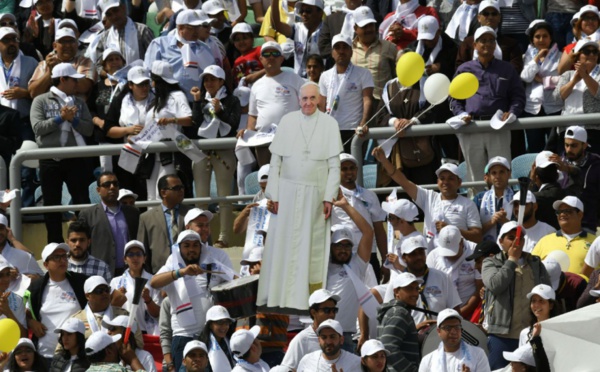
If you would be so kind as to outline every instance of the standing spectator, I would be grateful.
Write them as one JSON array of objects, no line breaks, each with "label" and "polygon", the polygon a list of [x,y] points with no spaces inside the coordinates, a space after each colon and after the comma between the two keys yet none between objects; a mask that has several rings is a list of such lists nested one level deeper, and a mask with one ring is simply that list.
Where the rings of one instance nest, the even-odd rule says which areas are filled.
[{"label": "standing spectator", "polygon": [[[533,250],[538,241],[548,234],[554,233],[556,229],[547,223],[537,220],[536,215],[538,208],[538,204],[535,195],[528,189],[526,199],[525,210],[523,220],[523,228],[525,232],[523,251],[529,253]],[[519,203],[521,190],[520,192],[515,193],[512,202],[513,210],[512,212],[514,217],[518,217],[519,211],[521,207]]]},{"label": "standing spectator", "polygon": [[564,48],[558,68],[558,73],[561,74],[569,70],[574,70],[574,50],[579,40],[586,40],[597,37],[595,35],[600,25],[600,13],[596,5],[588,4],[581,7],[573,17],[571,21],[572,30],[571,28],[573,38],[567,40],[567,44]]},{"label": "standing spectator", "polygon": [[10,290],[14,268],[9,262],[3,259],[0,259],[0,295],[2,300],[1,303],[2,307],[1,312],[0,319],[11,319],[17,323],[19,327],[19,332],[21,336],[27,335],[27,327],[25,303],[23,297]]},{"label": "standing spectator", "polygon": [[434,16],[439,22],[439,17],[437,11],[433,7],[421,5],[418,0],[399,0],[395,9],[387,15],[379,27],[380,38],[393,42],[397,47],[398,51],[404,49],[407,45],[416,40],[418,31],[417,28],[419,18],[426,15]]},{"label": "standing spectator", "polygon": [[85,326],[81,320],[73,318],[69,318],[54,331],[59,334],[58,342],[63,349],[59,352],[55,353],[50,366],[50,371],[55,372],[62,372],[68,370],[72,372],[86,372],[90,365],[85,352]]},{"label": "standing spectator", "polygon": [[112,276],[109,266],[103,261],[92,256],[89,251],[89,247],[91,242],[91,235],[89,225],[85,221],[79,220],[70,223],[67,233],[67,243],[70,249],[69,254],[69,261],[68,270],[74,272],[90,276],[98,275],[103,277],[105,280],[110,281]]},{"label": "standing spectator", "polygon": [[555,229],[560,229],[558,221],[554,214],[554,210],[552,206],[554,202],[563,198],[566,194],[559,183],[557,181],[559,176],[558,169],[558,160],[554,157],[552,152],[548,151],[542,151],[536,157],[529,177],[533,180],[533,189],[538,191],[533,192],[538,204],[538,208],[535,214],[537,220],[547,223]]},{"label": "standing spectator", "polygon": [[321,30],[319,34],[318,43],[320,55],[323,59],[327,60],[327,66],[330,67],[333,63],[331,60],[332,45],[331,44],[332,38],[336,35],[343,34],[353,39],[354,37],[354,29],[355,21],[354,14],[356,9],[362,5],[362,0],[345,0],[342,8],[334,7],[329,15],[328,13],[323,21]]},{"label": "standing spectator", "polygon": [[52,44],[55,39],[55,35],[57,35],[59,19],[55,18],[55,5],[53,0],[37,0],[33,2],[36,16],[30,15],[23,33],[23,37],[25,41],[34,45],[37,50],[41,53],[44,59],[53,49]]},{"label": "standing spectator", "polygon": [[391,354],[379,340],[368,340],[361,349],[361,367],[363,371],[372,372],[383,372],[388,370],[387,360]]},{"label": "standing spectator", "polygon": [[[216,37],[224,45],[228,44],[232,29],[232,24],[227,18],[225,14],[226,9],[224,7],[222,2],[218,0],[207,0],[202,5],[202,11],[215,21],[211,25],[210,34]],[[238,2],[241,4],[240,0],[232,0]]]},{"label": "standing spectator", "polygon": [[96,190],[100,196],[101,203],[83,210],[80,214],[80,219],[87,223],[91,232],[91,252],[110,266],[110,277],[104,277],[109,281],[112,275],[120,275],[126,267],[123,260],[124,247],[127,242],[137,236],[140,213],[135,207],[124,206],[119,203],[119,182],[115,174],[111,172],[104,172],[98,177]]},{"label": "standing spectator", "polygon": [[[74,96],[77,91],[78,79],[83,78],[70,63],[59,63],[52,70],[52,87],[49,92],[36,97],[33,102],[31,112],[31,121],[39,148],[56,148],[86,145],[83,136],[88,136],[92,134],[93,128],[92,118],[84,101]],[[42,192],[44,196],[44,206],[61,205],[63,181],[66,184],[75,204],[89,204],[88,190],[86,180],[87,162],[82,158],[72,158],[59,160],[49,159],[40,160],[40,173]],[[62,242],[62,213],[46,213],[44,217],[47,231],[48,242]]]},{"label": "standing spectator", "polygon": [[319,326],[316,331],[319,340],[319,344],[321,349],[308,354],[303,357],[299,364],[297,371],[300,372],[319,371],[322,367],[318,366],[321,363],[325,364],[327,370],[352,371],[358,371],[360,364],[360,358],[356,355],[341,348],[344,342],[342,327],[336,320],[325,320]]},{"label": "standing spectator", "polygon": [[[204,344],[208,345],[210,352],[208,352],[208,364],[212,371],[220,371],[229,370],[234,367],[235,361],[230,346],[230,331],[235,322],[230,316],[226,308],[219,305],[215,305],[208,310],[206,316],[206,323],[199,338]],[[186,351],[189,344],[198,341],[190,341],[186,346],[186,350],[184,350],[184,366],[186,363]]]},{"label": "standing spectator", "polygon": [[185,368],[185,372],[196,372],[205,371],[208,365],[209,361],[208,352],[206,344],[198,340],[194,340],[187,343],[184,350],[183,355],[184,359],[182,364]]},{"label": "standing spectator", "polygon": [[574,39],[573,28],[570,22],[574,15],[580,11],[580,9],[588,3],[587,1],[573,1],[549,0],[546,2],[542,3],[543,8],[541,14],[545,14],[545,21],[551,26],[554,37],[558,47],[562,51],[564,47]]},{"label": "standing spectator", "polygon": [[319,55],[314,54],[307,56],[307,77],[306,81],[311,81],[315,83],[319,84],[321,76],[325,69],[325,65],[324,65],[323,60]]},{"label": "standing spectator", "polygon": [[260,60],[261,50],[261,46],[254,47],[254,35],[251,26],[246,23],[238,23],[233,29],[230,37],[234,47],[240,55],[235,60],[232,67],[233,71],[234,84],[236,85],[244,78],[245,85],[251,85],[265,74],[264,68]]},{"label": "standing spectator", "polygon": [[119,349],[116,343],[121,339],[121,335],[115,335],[111,336],[104,332],[96,332],[86,340],[85,345],[86,354],[91,365],[87,371],[96,372],[106,372],[107,370],[117,372],[126,372],[130,370],[120,364],[121,360],[126,365],[130,366],[131,370],[140,371],[144,371],[144,367],[136,355],[134,350],[129,345]]},{"label": "standing spectator", "polygon": [[484,235],[483,239],[494,241],[497,239],[497,235],[502,225],[507,222],[512,218],[512,203],[514,193],[513,189],[509,186],[508,182],[511,177],[511,166],[507,159],[498,156],[490,159],[485,167],[488,180],[491,184],[490,190],[486,191],[482,198],[480,209],[480,214]]},{"label": "standing spectator", "polygon": [[10,372],[22,372],[33,371],[46,372],[48,364],[36,349],[34,344],[29,338],[20,338],[15,348],[7,357],[8,359],[4,370]]}]

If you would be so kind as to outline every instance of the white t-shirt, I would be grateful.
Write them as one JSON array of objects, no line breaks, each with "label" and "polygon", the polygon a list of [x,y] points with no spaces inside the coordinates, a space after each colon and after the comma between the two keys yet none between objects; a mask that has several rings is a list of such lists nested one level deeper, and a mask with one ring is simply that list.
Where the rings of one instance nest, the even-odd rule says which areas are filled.
[{"label": "white t-shirt", "polygon": [[[187,99],[186,95],[181,91],[175,91],[170,93],[168,98],[167,103],[160,111],[156,113],[155,117],[156,119],[163,118],[173,118],[190,117],[192,116],[192,112]],[[154,113],[154,108],[152,108],[148,114],[149,117],[153,117]]]},{"label": "white t-shirt", "polygon": [[1,254],[9,263],[19,270],[20,274],[35,274],[43,276],[44,274],[34,257],[30,254],[24,251],[15,248],[10,245],[6,242]]},{"label": "white t-shirt", "polygon": [[77,312],[81,310],[80,306],[74,291],[67,279],[60,282],[55,282],[49,278],[48,285],[44,288],[42,296],[42,305],[40,311],[41,320],[47,329],[45,335],[38,340],[38,351],[44,358],[52,358],[58,343],[58,335],[53,331],[58,327],[67,319]]},{"label": "white t-shirt", "polygon": [[301,359],[306,355],[315,351],[321,351],[318,338],[311,324],[295,336],[290,343],[283,359],[280,365],[293,369],[297,369]]},{"label": "white t-shirt", "polygon": [[468,300],[476,291],[476,285],[475,281],[476,277],[475,261],[466,261],[466,257],[470,256],[474,251],[476,244],[464,239],[464,247],[462,256],[453,262],[446,257],[440,255],[438,249],[433,249],[427,256],[426,262],[428,266],[439,270],[447,274],[451,279],[459,294],[462,304],[465,305]]},{"label": "white t-shirt", "polygon": [[[461,305],[462,302],[456,288],[447,274],[434,268],[428,267],[429,271],[423,292],[424,295],[427,302],[427,309],[432,311],[439,312],[447,308],[454,308]],[[426,319],[425,313],[414,310],[411,313],[415,322],[417,325]],[[420,308],[425,308],[420,295],[416,306]],[[422,275],[419,279],[425,279]]]},{"label": "white t-shirt", "polygon": [[526,252],[531,253],[538,241],[543,237],[549,234],[557,232],[555,231],[557,230],[550,225],[542,221],[538,221],[534,226],[525,230],[525,237],[523,251]]},{"label": "white t-shirt", "polygon": [[[358,185],[354,191],[341,186],[339,187],[348,201],[367,221],[371,225],[375,222],[381,222],[386,220],[386,212],[382,209],[379,201],[375,193]],[[359,242],[362,236],[361,232],[349,216],[340,207],[334,207],[332,217],[332,225],[342,224],[351,227],[353,234],[354,243],[353,254],[357,251]],[[373,242],[372,253],[377,252],[377,244],[374,238]]]},{"label": "white t-shirt", "polygon": [[[20,324],[25,328],[27,328],[26,315],[25,310],[25,306],[22,297],[13,292],[11,292],[8,297],[8,303],[9,307]],[[1,313],[0,318],[1,319],[7,318],[7,316]]]},{"label": "white t-shirt", "polygon": [[528,343],[529,339],[529,336],[528,336],[530,329],[530,327],[526,327],[520,332],[519,339],[519,347]]},{"label": "white t-shirt", "polygon": [[254,83],[251,89],[249,104],[249,115],[257,117],[256,124],[256,130],[273,123],[278,125],[282,117],[289,112],[300,110],[299,101],[299,94],[300,88],[304,83],[303,79],[296,74],[290,71],[283,71],[274,77],[264,76]]},{"label": "white t-shirt", "polygon": [[437,232],[435,224],[436,221],[442,221],[455,226],[461,230],[465,230],[471,227],[477,227],[481,228],[481,222],[479,213],[476,206],[473,201],[459,194],[455,200],[442,200],[440,193],[430,190],[426,190],[418,185],[417,197],[414,203],[424,211],[424,229],[423,233],[428,241],[434,239],[434,245],[437,245]]},{"label": "white t-shirt", "polygon": [[[356,321],[358,313],[359,304],[355,289],[350,278],[342,265],[334,264],[330,262],[328,266],[327,289],[341,298],[337,305],[340,310],[335,318],[341,325],[345,332],[356,332]],[[349,265],[359,279],[364,282],[368,263],[362,260],[358,255],[354,254],[351,259]]]},{"label": "white t-shirt", "polygon": [[[361,121],[363,116],[363,90],[369,88],[373,88],[374,84],[372,74],[368,69],[353,65],[350,65],[345,73],[338,74],[335,66],[322,74],[319,83],[321,95],[327,97],[327,109],[331,108],[331,114],[338,122],[341,130],[352,130],[356,128]],[[337,109],[333,109],[331,100],[335,100],[335,96],[339,96],[337,104]]]},{"label": "white t-shirt", "polygon": [[422,358],[419,368],[419,372],[439,371],[458,372],[462,371],[463,364],[467,365],[471,372],[490,372],[490,368],[488,359],[483,349],[471,345],[467,343],[463,343],[466,347],[466,352],[460,349],[455,352],[443,352],[444,355],[446,368],[443,368],[443,363],[440,359],[440,351],[436,350],[428,354]]},{"label": "white t-shirt", "polygon": [[344,350],[341,350],[341,356],[336,360],[330,361],[324,358],[320,349],[304,356],[300,362],[297,372],[331,372],[334,361],[338,372],[342,369],[345,372],[361,371],[361,361],[359,357]]},{"label": "white t-shirt", "polygon": [[265,371],[265,372],[270,370],[270,368],[267,363],[260,359],[257,363],[251,364],[248,363],[243,360],[239,360],[238,362],[232,370],[232,372],[240,372],[249,371],[254,372]]},{"label": "white t-shirt", "polygon": [[599,264],[600,266],[600,242],[599,237],[594,240],[589,249],[584,260],[585,264],[593,268],[596,268]]}]

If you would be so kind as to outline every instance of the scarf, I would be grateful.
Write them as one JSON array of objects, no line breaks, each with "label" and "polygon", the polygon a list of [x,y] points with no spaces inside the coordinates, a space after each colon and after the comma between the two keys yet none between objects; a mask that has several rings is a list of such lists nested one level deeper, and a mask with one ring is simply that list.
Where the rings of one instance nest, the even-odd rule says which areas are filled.
[{"label": "scarf", "polygon": [[[497,60],[502,60],[503,56],[503,53],[497,41],[494,53],[494,58],[499,59]],[[478,59],[478,54],[477,50],[473,49],[473,58],[471,59],[475,60]]]},{"label": "scarf", "polygon": [[[226,87],[222,86],[213,98],[207,91],[205,95],[205,99],[208,103],[203,107],[203,116],[204,120],[198,130],[198,136],[210,139],[217,138],[217,133],[222,137],[229,133],[231,129],[230,125],[220,120],[215,112],[212,100],[214,98],[221,100],[227,96]],[[222,109],[226,109],[223,106]]]},{"label": "scarf", "polygon": [[[225,352],[221,347],[211,331],[210,334],[210,341],[208,347],[209,350],[208,353],[209,362],[213,372],[230,372],[232,368],[230,361]],[[228,349],[229,347],[229,340],[225,339]]]},{"label": "scarf", "polygon": [[[75,131],[70,121],[63,121],[60,125],[61,133],[60,140],[61,146],[65,146],[68,140],[68,136],[70,132],[72,132],[78,147],[79,146],[87,146],[84,139],[79,132]],[[57,88],[53,86],[50,90],[57,98],[61,107],[75,106],[74,97],[68,96]]]},{"label": "scarf", "polygon": [[[443,42],[441,37],[438,37],[438,41],[437,41],[436,45],[431,52],[428,59],[424,65],[428,66],[432,65],[437,57],[442,47]],[[427,77],[425,73],[420,80],[420,92],[419,103],[421,107],[426,103],[426,99],[424,93],[424,85]],[[419,40],[417,45],[416,52],[423,57],[425,49],[425,45],[423,40]]]},{"label": "scarf", "polygon": [[123,31],[124,35],[121,39],[119,31],[114,27],[110,27],[107,33],[107,36],[105,49],[112,48],[120,51],[124,57],[127,65],[141,58],[140,57],[137,32],[135,24],[128,16],[127,22]]},{"label": "scarf", "polygon": [[308,34],[308,30],[304,24],[300,23],[295,27],[294,38],[294,57],[295,61],[294,66],[294,71],[302,77],[306,78],[306,58],[312,54],[320,54],[318,44],[319,37],[323,23],[321,22],[316,30],[309,36]]},{"label": "scarf", "polygon": [[268,372],[270,369],[266,362],[265,362],[261,359],[256,363],[252,364],[246,361],[247,360],[240,359],[234,356],[234,357],[237,362],[237,366],[235,367],[240,367],[244,370],[252,372]]},{"label": "scarf", "polygon": [[351,62],[347,67],[347,68],[343,75],[341,83],[339,81],[336,66],[333,67],[328,91],[327,92],[327,98],[326,113],[333,116],[339,105],[340,95],[344,86],[352,72],[353,68],[353,64]]},{"label": "scarf", "polygon": [[[464,364],[471,368],[476,367],[472,365],[472,358],[470,353],[465,342],[466,341],[461,340],[460,349],[460,359],[459,366]],[[449,371],[446,364],[446,360],[443,342],[440,342],[437,350],[438,358],[438,366],[433,370],[440,371]]]},{"label": "scarf", "polygon": [[[557,70],[559,61],[561,55],[556,43],[551,48],[539,67],[538,74],[543,77],[550,76],[557,76],[558,74]],[[529,97],[530,100],[537,103],[542,103],[544,96],[544,89],[543,84],[539,83],[534,80],[530,83],[532,88]],[[530,43],[524,56],[524,65],[526,65],[533,61],[536,56],[540,51]]]},{"label": "scarf", "polygon": [[364,313],[371,319],[375,319],[377,315],[377,310],[379,306],[378,302],[368,288],[364,283],[356,274],[349,265],[345,264],[343,266],[348,276],[351,281],[356,293],[359,304],[363,309]]},{"label": "scarf", "polygon": [[[119,125],[123,127],[128,127],[137,124],[144,125],[146,121],[146,116],[148,112],[148,107],[153,98],[153,94],[151,92],[145,100],[138,102],[134,101],[133,94],[129,92],[123,99],[121,107],[121,113],[119,119]],[[141,110],[142,106],[146,110]]]},{"label": "scarf", "polygon": [[[184,328],[196,324],[196,318],[193,309],[193,305],[190,299],[192,297],[200,296],[200,292],[194,276],[184,276],[184,277],[177,279],[173,282],[174,291],[170,291],[169,295],[171,303],[172,313],[176,316],[180,326]],[[186,267],[185,263],[180,253],[179,245],[174,243],[172,251],[172,270],[178,270]]]},{"label": "scarf", "polygon": [[388,34],[390,26],[394,23],[400,23],[404,28],[409,29],[415,29],[418,23],[418,19],[414,13],[417,8],[419,4],[418,0],[411,0],[403,5],[400,1],[398,4],[395,14],[389,17],[383,21],[379,27],[380,38],[385,39]]},{"label": "scarf", "polygon": [[[480,216],[482,223],[489,222],[494,214],[497,210],[494,188],[492,186],[492,189],[487,191],[482,198],[480,210]],[[514,192],[511,187],[507,187],[504,191],[502,199],[502,208],[506,211],[508,220],[512,215],[513,206],[512,203]],[[500,226],[496,226],[484,233],[484,240],[491,240],[495,242]]]},{"label": "scarf", "polygon": [[14,99],[10,100],[6,99],[2,93],[7,90],[14,87],[18,87],[21,81],[21,58],[23,54],[20,50],[18,56],[14,60],[11,68],[10,73],[7,79],[4,73],[0,73],[0,105],[14,109],[18,109],[17,108],[18,99]]},{"label": "scarf", "polygon": [[98,17],[97,0],[81,0],[78,15],[85,18],[89,18],[98,19]]},{"label": "scarf", "polygon": [[340,11],[345,13],[345,17],[340,33],[341,34],[350,36],[352,39],[354,36],[354,27],[355,23],[352,10],[350,10],[344,5],[340,10]]},{"label": "scarf", "polygon": [[[88,303],[85,308],[86,317],[89,327],[92,332],[97,332],[101,330],[106,333],[108,330],[102,326],[101,329],[98,324],[97,319],[94,314]],[[103,317],[108,317],[111,321],[113,318],[113,310],[110,304],[107,309],[103,313]]]},{"label": "scarf", "polygon": [[[146,304],[144,303],[140,303],[135,314],[135,319],[140,329],[147,332],[148,334],[152,334],[157,322],[147,311]],[[126,288],[126,292],[127,302],[122,307],[131,313],[131,311],[135,289],[135,281],[128,269],[127,269],[120,278],[119,283],[117,288]],[[152,275],[142,269],[142,273],[141,277],[149,280],[146,286],[150,291],[151,289],[149,281],[152,277]]]},{"label": "scarf", "polygon": [[465,39],[468,34],[471,22],[477,13],[479,6],[479,4],[468,5],[466,2],[460,5],[457,9],[450,21],[445,31],[447,35],[454,39],[458,38],[461,42]]}]

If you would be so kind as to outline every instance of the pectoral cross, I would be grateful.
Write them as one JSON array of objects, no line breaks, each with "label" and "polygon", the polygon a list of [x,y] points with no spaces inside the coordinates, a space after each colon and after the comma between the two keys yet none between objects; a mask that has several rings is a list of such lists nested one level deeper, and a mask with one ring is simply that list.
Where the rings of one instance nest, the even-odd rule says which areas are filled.
[{"label": "pectoral cross", "polygon": [[403,102],[405,103],[405,104],[409,102],[409,101],[406,97]]}]

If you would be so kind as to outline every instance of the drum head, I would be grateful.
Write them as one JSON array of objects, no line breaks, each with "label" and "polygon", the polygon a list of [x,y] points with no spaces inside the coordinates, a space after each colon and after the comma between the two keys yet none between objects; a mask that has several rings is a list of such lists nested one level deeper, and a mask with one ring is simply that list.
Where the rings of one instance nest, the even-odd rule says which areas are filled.
[{"label": "drum head", "polygon": [[[468,321],[463,320],[462,323],[463,328],[462,335],[462,340],[463,340],[471,345],[482,348],[488,356],[487,340],[487,336],[479,327]],[[441,340],[437,332],[437,328],[431,327],[427,332],[427,334],[421,348],[421,355],[424,356],[438,349],[438,347]]]}]

